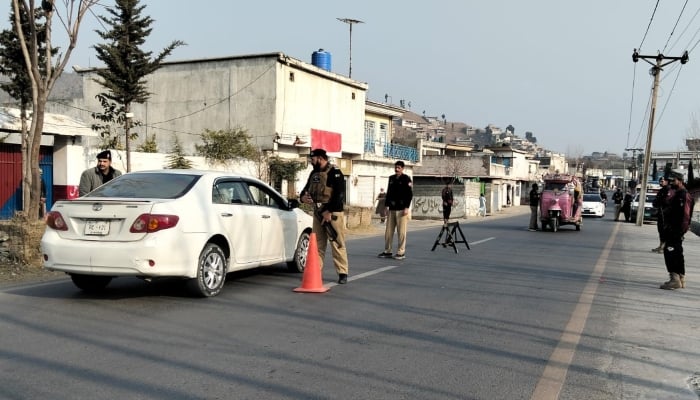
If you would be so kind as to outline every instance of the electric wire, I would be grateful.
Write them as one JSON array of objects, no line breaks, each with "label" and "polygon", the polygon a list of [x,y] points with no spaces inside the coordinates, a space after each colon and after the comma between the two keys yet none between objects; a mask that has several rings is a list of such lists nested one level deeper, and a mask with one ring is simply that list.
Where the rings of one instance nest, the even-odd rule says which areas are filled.
[{"label": "electric wire", "polygon": [[654,123],[654,130],[656,130],[661,120],[668,105],[679,77],[682,70],[682,65],[680,69],[679,67],[672,86],[670,90],[660,114],[659,115],[657,119]]},{"label": "electric wire", "polygon": [[681,33],[676,39],[672,45],[671,44],[670,50],[674,49],[678,43],[683,37],[688,29],[692,24],[695,19],[700,13],[700,7],[699,7],[684,29]]},{"label": "electric wire", "polygon": [[671,32],[663,48],[662,53],[665,52],[666,49],[676,29],[685,9],[687,5],[688,1],[689,0],[686,0],[677,19]]},{"label": "electric wire", "polygon": [[642,136],[643,129],[648,126],[648,121],[651,109],[651,102],[653,95],[653,87],[649,95],[647,104],[645,109],[645,113],[641,123],[637,137],[634,142],[633,147],[638,147],[640,143]]},{"label": "electric wire", "polygon": [[656,4],[653,11],[649,22],[641,42],[638,48],[640,50],[641,50],[648,33],[651,25],[654,19],[655,14],[659,5],[660,0],[657,0]]},{"label": "electric wire", "polygon": [[632,120],[634,100],[635,85],[636,79],[636,69],[637,65],[638,64],[634,63],[633,68],[632,90],[631,94],[629,119],[628,123],[627,142],[626,148],[629,148],[629,141],[630,137]]}]

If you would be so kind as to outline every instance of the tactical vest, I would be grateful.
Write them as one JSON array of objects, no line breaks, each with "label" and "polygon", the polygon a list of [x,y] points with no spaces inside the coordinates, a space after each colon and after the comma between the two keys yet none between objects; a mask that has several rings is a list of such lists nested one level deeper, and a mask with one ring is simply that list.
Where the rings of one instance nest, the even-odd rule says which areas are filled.
[{"label": "tactical vest", "polygon": [[332,192],[332,188],[327,185],[328,173],[331,168],[329,166],[324,169],[318,172],[314,172],[311,176],[309,188],[309,193],[315,203],[326,203],[330,200]]}]

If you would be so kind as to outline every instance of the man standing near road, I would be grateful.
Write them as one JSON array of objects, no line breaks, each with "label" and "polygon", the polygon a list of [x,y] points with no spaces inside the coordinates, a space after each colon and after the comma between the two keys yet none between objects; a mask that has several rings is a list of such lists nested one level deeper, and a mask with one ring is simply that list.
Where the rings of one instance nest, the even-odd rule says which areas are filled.
[{"label": "man standing near road", "polygon": [[79,185],[79,196],[82,197],[107,182],[122,175],[121,171],[114,169],[111,165],[112,159],[110,150],[104,150],[97,155],[97,166],[93,168],[89,168],[82,173]]},{"label": "man standing near road", "polygon": [[[315,209],[312,228],[317,238],[319,264],[322,269],[329,238],[322,224],[330,224],[337,233],[337,238],[331,242],[332,255],[335,268],[338,274],[338,284],[346,284],[348,276],[348,261],[345,238],[344,206],[345,188],[345,179],[341,171],[330,164],[325,149],[315,149],[310,154],[311,162],[313,169],[300,195],[301,201],[307,204],[315,204]],[[320,215],[323,221],[318,220]]]},{"label": "man standing near road", "polygon": [[615,205],[615,208],[614,221],[618,221],[620,212],[621,212],[622,208],[623,195],[620,188],[618,186],[612,197],[612,199]]},{"label": "man standing near road", "polygon": [[538,187],[537,183],[533,183],[531,191],[529,193],[529,201],[531,213],[529,227],[529,231],[537,231],[538,227],[537,223],[538,217],[538,207],[540,199],[540,195],[538,191]]},{"label": "man standing near road", "polygon": [[385,247],[383,252],[377,256],[381,258],[388,258],[392,257],[392,251],[394,230],[397,230],[398,238],[397,252],[392,258],[401,260],[405,258],[406,238],[407,227],[410,211],[410,205],[413,197],[412,188],[412,181],[410,177],[404,174],[404,169],[405,165],[403,161],[397,161],[395,164],[395,174],[389,177],[385,202],[388,210],[387,221],[385,233]]},{"label": "man standing near road", "polygon": [[673,172],[669,178],[669,184],[673,193],[668,202],[668,208],[664,220],[664,259],[670,280],[660,285],[661,289],[671,290],[681,288],[685,288],[685,267],[683,249],[682,245],[684,234],[688,231],[690,224],[690,219],[693,210],[694,200],[687,191],[683,183],[683,175]]},{"label": "man standing near road", "polygon": [[448,182],[441,192],[442,203],[443,211],[443,216],[444,224],[448,223],[451,213],[452,206],[454,202],[454,198],[453,193],[450,182]]}]

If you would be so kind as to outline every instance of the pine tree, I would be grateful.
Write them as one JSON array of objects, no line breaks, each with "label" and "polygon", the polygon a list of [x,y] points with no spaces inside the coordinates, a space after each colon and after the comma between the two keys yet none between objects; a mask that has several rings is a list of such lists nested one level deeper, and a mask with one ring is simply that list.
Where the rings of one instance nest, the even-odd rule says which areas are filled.
[{"label": "pine tree", "polygon": [[167,157],[167,162],[166,169],[192,169],[192,161],[188,160],[185,156],[180,142],[177,136],[174,136],[173,147],[172,151]]},{"label": "pine tree", "polygon": [[694,182],[695,179],[694,174],[692,160],[690,160],[688,166],[688,170],[687,179],[688,183]]},{"label": "pine tree", "polygon": [[100,16],[100,20],[112,29],[97,32],[105,42],[94,46],[97,53],[97,58],[105,64],[105,68],[96,72],[99,78],[95,80],[108,91],[97,95],[106,113],[93,116],[107,123],[114,122],[123,124],[125,129],[125,148],[127,156],[127,173],[131,170],[130,160],[131,120],[131,103],[145,103],[150,96],[145,77],[160,68],[163,61],[175,49],[185,43],[176,39],[151,60],[152,53],[141,49],[152,30],[151,26],[154,20],[148,16],[142,17],[141,14],[146,6],[140,4],[140,0],[115,0],[116,8],[105,8],[112,17]]}]

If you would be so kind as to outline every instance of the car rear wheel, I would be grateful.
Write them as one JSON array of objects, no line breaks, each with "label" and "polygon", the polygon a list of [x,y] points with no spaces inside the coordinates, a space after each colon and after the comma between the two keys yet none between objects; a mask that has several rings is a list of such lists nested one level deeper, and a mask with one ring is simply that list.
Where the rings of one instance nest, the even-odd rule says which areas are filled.
[{"label": "car rear wheel", "polygon": [[93,293],[102,291],[111,281],[112,277],[108,276],[92,275],[74,274],[70,274],[72,280],[75,285],[76,286],[83,291]]},{"label": "car rear wheel", "polygon": [[203,297],[212,297],[217,295],[222,289],[225,283],[227,267],[227,259],[222,249],[217,245],[212,243],[208,243],[200,254],[197,269],[197,276],[188,282],[189,288],[195,295]]},{"label": "car rear wheel", "polygon": [[287,262],[288,269],[292,272],[303,272],[306,264],[307,257],[310,239],[310,235],[308,232],[304,232],[300,235],[294,255],[294,257],[292,261]]}]

